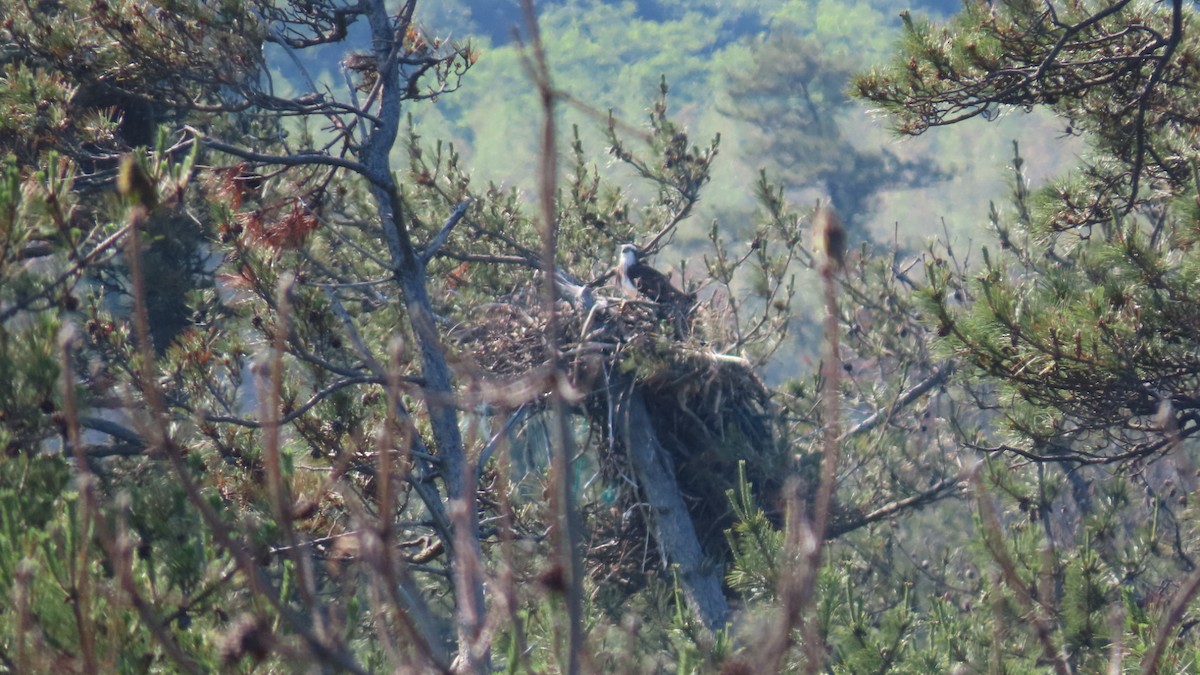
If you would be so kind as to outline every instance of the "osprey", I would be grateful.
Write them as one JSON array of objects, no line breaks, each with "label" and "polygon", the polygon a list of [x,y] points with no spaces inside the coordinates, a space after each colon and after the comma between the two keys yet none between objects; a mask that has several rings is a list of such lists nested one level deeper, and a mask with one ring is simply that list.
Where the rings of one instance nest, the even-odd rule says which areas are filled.
[{"label": "osprey", "polygon": [[627,293],[639,295],[657,303],[677,306],[686,311],[694,305],[696,298],[694,294],[685,293],[672,285],[666,275],[640,261],[637,247],[632,244],[621,245],[617,274],[620,285]]}]

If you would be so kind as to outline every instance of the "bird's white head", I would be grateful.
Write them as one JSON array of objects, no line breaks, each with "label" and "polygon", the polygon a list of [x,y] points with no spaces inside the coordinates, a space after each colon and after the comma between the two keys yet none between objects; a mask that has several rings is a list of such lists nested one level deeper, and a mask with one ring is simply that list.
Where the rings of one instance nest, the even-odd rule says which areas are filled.
[{"label": "bird's white head", "polygon": [[638,262],[638,250],[635,244],[623,244],[620,249],[620,264],[624,269],[632,266]]}]

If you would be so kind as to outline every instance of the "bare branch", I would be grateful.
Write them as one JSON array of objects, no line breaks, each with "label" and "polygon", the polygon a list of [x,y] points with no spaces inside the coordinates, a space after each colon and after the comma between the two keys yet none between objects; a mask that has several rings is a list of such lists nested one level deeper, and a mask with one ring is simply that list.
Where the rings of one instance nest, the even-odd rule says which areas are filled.
[{"label": "bare branch", "polygon": [[286,166],[328,166],[346,169],[361,175],[368,180],[378,184],[382,187],[392,187],[392,183],[377,178],[370,173],[364,164],[343,158],[321,153],[299,153],[291,155],[271,155],[252,151],[211,138],[206,133],[189,126],[183,127],[207,146],[215,150],[247,160],[267,164]]},{"label": "bare branch", "polygon": [[465,214],[471,203],[469,198],[458,205],[436,236],[419,256],[423,263],[428,263],[437,253],[446,242],[452,230],[459,222]]},{"label": "bare branch", "polygon": [[934,373],[901,394],[892,405],[869,416],[839,436],[839,442],[844,442],[869,431],[880,425],[891,421],[896,414],[918,400],[928,391],[945,383],[954,370],[954,363],[946,363],[936,369]]}]

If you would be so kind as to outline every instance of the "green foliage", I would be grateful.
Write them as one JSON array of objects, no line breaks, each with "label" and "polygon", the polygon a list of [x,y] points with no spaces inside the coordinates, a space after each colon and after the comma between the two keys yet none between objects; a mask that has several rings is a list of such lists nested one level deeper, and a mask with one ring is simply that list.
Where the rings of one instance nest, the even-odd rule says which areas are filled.
[{"label": "green foliage", "polygon": [[737,519],[733,528],[725,534],[729,538],[732,555],[727,580],[731,589],[741,594],[749,601],[755,601],[771,595],[778,584],[778,572],[776,568],[783,549],[782,534],[771,523],[765,511],[758,506],[745,475],[745,463],[739,463],[738,470],[739,483],[736,492],[732,490],[727,494]]},{"label": "green foliage", "polygon": [[[142,513],[140,506],[134,507],[167,542],[132,541],[120,555],[100,547],[87,505],[70,481],[73,471],[62,458],[22,456],[4,459],[0,499],[0,597],[4,597],[6,609],[0,616],[5,638],[0,646],[6,666],[18,672],[51,672],[71,663],[120,673],[161,667],[165,657],[152,632],[152,628],[125,604],[123,574],[134,584],[154,589],[158,610],[163,612],[164,629],[193,645],[210,639],[219,612],[235,610],[227,598],[215,605],[212,590],[194,582],[201,572],[192,556],[212,546],[194,526],[165,528],[182,509],[182,503],[154,505],[154,513]],[[218,588],[225,583],[213,575],[214,570],[204,570],[205,581]],[[151,490],[162,490],[168,483],[148,483]],[[138,489],[140,499],[150,495]]]},{"label": "green foliage", "polygon": [[[1040,456],[1069,453],[1072,446],[1087,447],[1087,456],[1140,455],[1164,447],[1163,428],[1155,428],[1155,416],[1175,407],[1188,378],[1179,376],[1174,365],[1191,359],[1189,291],[1195,272],[1187,236],[1188,225],[1164,213],[1159,227],[1142,226],[1133,217],[1117,220],[1102,235],[1081,240],[1065,235],[1038,234],[1030,225],[1046,211],[1026,189],[1019,155],[1015,156],[1014,220],[1008,222],[993,208],[993,224],[1000,236],[1000,252],[982,249],[982,271],[967,283],[936,255],[927,260],[929,309],[947,338],[944,348],[973,364],[980,372],[996,378],[998,395],[1005,401],[1004,421],[1025,440],[1024,448]],[[1065,194],[1058,186],[1048,186],[1038,195],[1043,202],[1055,202]],[[1036,275],[1038,284],[1014,283],[1017,274]],[[966,295],[978,299],[964,310],[955,307]]]},{"label": "green foliage", "polygon": [[[70,227],[74,200],[70,192],[70,164],[65,162],[56,166],[63,174],[37,174],[23,180],[12,156],[7,159],[0,183],[0,327],[0,377],[7,383],[0,395],[0,447],[8,455],[36,452],[38,440],[58,407],[56,388],[59,372],[56,344],[61,321],[57,310],[74,308],[78,304],[69,279],[63,280],[49,267],[30,264],[26,260],[48,254],[56,243],[69,244],[81,236],[78,230]],[[31,221],[40,223],[38,228],[29,228],[24,224]]]}]

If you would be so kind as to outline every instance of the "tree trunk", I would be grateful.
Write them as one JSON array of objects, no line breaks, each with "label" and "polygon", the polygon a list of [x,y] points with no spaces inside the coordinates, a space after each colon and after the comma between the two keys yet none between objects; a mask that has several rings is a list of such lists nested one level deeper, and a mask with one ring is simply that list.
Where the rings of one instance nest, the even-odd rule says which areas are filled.
[{"label": "tree trunk", "polygon": [[659,441],[641,392],[632,380],[621,378],[616,382],[620,392],[617,408],[617,433],[621,434],[626,451],[644,500],[649,507],[649,524],[658,545],[667,562],[675,568],[686,600],[699,620],[712,631],[723,627],[729,611],[723,592],[718,568],[707,563],[693,523],[685,504],[667,451]]},{"label": "tree trunk", "polygon": [[425,399],[432,434],[441,464],[449,512],[455,530],[451,538],[442,541],[451,556],[457,606],[455,613],[459,653],[456,661],[466,672],[486,672],[490,656],[479,640],[484,624],[485,611],[480,564],[481,556],[472,472],[468,470],[457,410],[453,402],[453,377],[446,358],[425,285],[425,265],[409,235],[389,156],[398,134],[405,91],[393,50],[399,50],[406,22],[412,19],[412,2],[405,5],[394,21],[382,0],[371,0],[366,11],[383,85],[379,92],[378,120],[362,145],[360,155],[378,211],[396,279],[421,359]]}]

